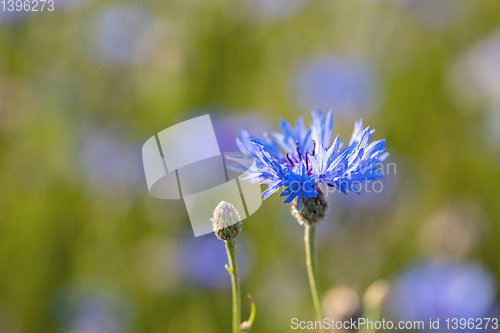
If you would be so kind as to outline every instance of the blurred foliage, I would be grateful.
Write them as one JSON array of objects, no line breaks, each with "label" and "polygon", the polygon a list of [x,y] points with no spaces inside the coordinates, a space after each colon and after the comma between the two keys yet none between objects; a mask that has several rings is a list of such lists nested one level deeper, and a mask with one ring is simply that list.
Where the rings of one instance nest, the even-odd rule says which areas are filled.
[{"label": "blurred foliage", "polygon": [[[32,13],[13,19],[0,18],[0,332],[62,332],[90,327],[89,332],[230,332],[230,287],[208,287],[185,278],[182,267],[200,263],[181,255],[182,244],[194,240],[183,202],[155,200],[148,193],[140,165],[140,145],[154,133],[201,113],[257,117],[269,128],[277,128],[280,116],[290,121],[303,114],[309,123],[308,109],[297,103],[292,88],[296,68],[306,60],[324,56],[369,60],[375,72],[381,101],[363,116],[365,123],[377,129],[375,138],[386,138],[391,161],[397,164],[397,173],[386,176],[392,190],[371,206],[355,195],[333,197],[329,218],[322,222],[318,256],[322,290],[345,284],[361,293],[378,278],[390,281],[398,272],[429,254],[424,224],[445,206],[471,219],[478,228],[476,244],[459,256],[479,262],[500,279],[500,208],[497,191],[500,185],[500,155],[498,142],[492,142],[486,129],[489,106],[464,103],[449,83],[450,70],[458,57],[500,27],[500,3],[495,0],[469,1],[442,1],[443,9],[431,7],[432,1],[291,1],[289,5],[279,0],[271,15],[261,1],[147,1],[135,4],[147,15],[147,29],[132,42],[125,22],[102,22],[102,12],[132,3],[56,0],[56,11]],[[251,291],[258,306],[254,332],[289,332],[290,318],[314,318],[303,260],[302,228],[291,218],[288,208],[276,194],[246,221],[241,237],[246,253],[246,277],[242,280],[243,295]],[[346,141],[358,114],[336,113],[334,130]],[[123,58],[129,44],[143,51]],[[453,249],[438,249],[430,255],[454,255]],[[91,325],[112,320],[118,322],[100,330]],[[94,302],[79,304],[89,296],[111,313],[107,314]],[[105,47],[125,47],[117,50],[119,62]],[[105,150],[100,152],[100,140],[88,141],[93,136],[103,137]],[[243,301],[243,318],[249,312],[249,303]],[[453,225],[443,232],[457,237]],[[203,242],[214,235],[207,235],[193,241]],[[119,175],[121,166],[131,177]],[[224,270],[223,264],[207,271]],[[136,8],[126,14],[135,16]]]}]

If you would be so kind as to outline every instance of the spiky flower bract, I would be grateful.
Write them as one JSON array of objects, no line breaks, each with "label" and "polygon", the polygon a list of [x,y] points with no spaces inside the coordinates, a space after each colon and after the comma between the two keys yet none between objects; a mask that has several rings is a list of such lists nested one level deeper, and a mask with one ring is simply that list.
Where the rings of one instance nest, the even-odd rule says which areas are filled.
[{"label": "spiky flower bract", "polygon": [[353,132],[348,146],[344,148],[337,135],[332,143],[333,133],[333,122],[331,109],[325,117],[321,109],[311,111],[312,122],[309,128],[305,127],[303,117],[298,118],[294,127],[282,118],[280,124],[280,131],[272,134],[264,133],[262,140],[252,136],[245,130],[241,130],[241,138],[237,138],[237,144],[241,152],[253,156],[253,162],[249,164],[236,156],[232,156],[232,160],[240,164],[239,170],[246,170],[249,179],[268,185],[267,189],[263,192],[264,200],[283,187],[284,189],[280,196],[286,196],[285,203],[291,202],[296,198],[299,209],[302,199],[316,198],[318,194],[318,187],[320,183],[327,187],[333,187],[345,194],[349,191],[360,194],[358,187],[365,182],[383,178],[382,174],[378,169],[377,164],[385,159],[389,154],[384,152],[385,139],[369,142],[374,131],[369,127],[363,128],[362,119],[355,123]]}]

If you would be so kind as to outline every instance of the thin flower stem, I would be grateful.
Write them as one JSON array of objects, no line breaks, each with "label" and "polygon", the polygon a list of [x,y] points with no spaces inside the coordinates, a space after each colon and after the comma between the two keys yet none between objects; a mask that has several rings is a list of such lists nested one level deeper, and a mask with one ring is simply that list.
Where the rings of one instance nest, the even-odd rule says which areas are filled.
[{"label": "thin flower stem", "polygon": [[[306,256],[306,264],[307,268],[310,287],[316,314],[317,320],[323,322],[324,317],[322,308],[321,303],[317,270],[316,259],[315,236],[315,226],[311,226],[307,224],[305,226],[305,237],[304,237]],[[326,332],[322,327],[321,332],[326,333]]]},{"label": "thin flower stem", "polygon": [[251,304],[251,310],[250,315],[248,320],[244,322],[240,325],[241,330],[245,333],[249,331],[252,326],[255,319],[256,312],[256,308],[255,303],[253,299],[250,294],[248,296],[250,300]]},{"label": "thin flower stem", "polygon": [[225,241],[229,263],[230,266],[228,270],[231,276],[232,290],[232,321],[233,333],[240,333],[241,313],[240,279],[239,275],[237,255],[237,251],[236,242],[232,240]]}]

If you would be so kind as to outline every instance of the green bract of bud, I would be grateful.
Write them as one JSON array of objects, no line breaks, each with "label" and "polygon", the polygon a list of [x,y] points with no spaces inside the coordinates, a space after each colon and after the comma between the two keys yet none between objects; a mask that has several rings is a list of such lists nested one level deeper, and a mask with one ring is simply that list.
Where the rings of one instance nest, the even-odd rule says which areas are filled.
[{"label": "green bract of bud", "polygon": [[229,203],[225,201],[221,201],[214,210],[214,214],[212,220],[213,226],[213,230],[218,238],[225,241],[235,239],[241,231],[243,224],[237,210],[236,210],[234,206]]},{"label": "green bract of bud", "polygon": [[301,208],[297,207],[297,198],[292,203],[291,212],[293,216],[297,219],[298,223],[303,226],[308,225],[312,226],[317,224],[325,218],[328,207],[328,204],[324,194],[319,185],[317,189],[318,195],[313,198],[302,199]]}]

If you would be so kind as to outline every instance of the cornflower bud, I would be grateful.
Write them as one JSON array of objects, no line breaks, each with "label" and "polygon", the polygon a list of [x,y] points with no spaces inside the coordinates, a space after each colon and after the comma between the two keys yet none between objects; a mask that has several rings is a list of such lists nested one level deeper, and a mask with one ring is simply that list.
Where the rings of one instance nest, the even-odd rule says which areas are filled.
[{"label": "cornflower bud", "polygon": [[225,241],[234,240],[238,235],[241,232],[243,224],[242,225],[241,219],[237,211],[234,206],[229,203],[225,201],[221,201],[214,210],[214,214],[212,220],[213,226],[213,230],[218,238]]}]

